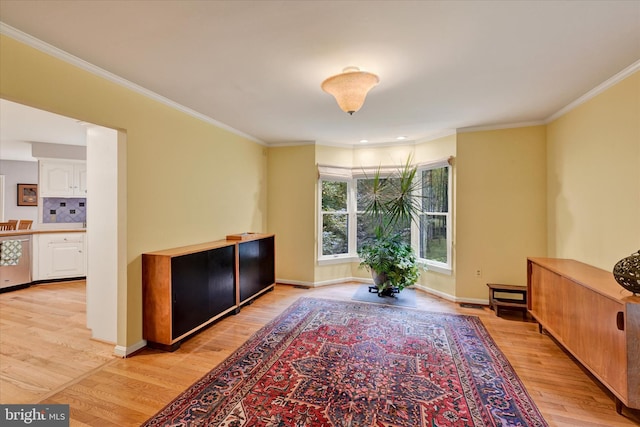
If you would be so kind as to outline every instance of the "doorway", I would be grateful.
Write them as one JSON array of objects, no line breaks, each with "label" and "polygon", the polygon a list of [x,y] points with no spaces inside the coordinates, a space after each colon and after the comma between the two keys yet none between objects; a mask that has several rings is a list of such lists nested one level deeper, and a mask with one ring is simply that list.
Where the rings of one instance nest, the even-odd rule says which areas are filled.
[{"label": "doorway", "polygon": [[[118,318],[117,296],[120,288],[126,293],[126,193],[126,133],[96,125],[90,124],[27,106],[0,99],[3,104],[2,113],[2,148],[17,146],[16,142],[31,147],[31,142],[60,144],[66,141],[77,141],[80,131],[86,139],[87,153],[87,223],[86,227],[87,251],[86,311],[87,327],[92,331],[91,338],[105,342],[117,344]],[[35,134],[35,129],[41,129],[41,134]],[[14,103],[15,110],[6,106]],[[57,126],[65,122],[69,127]],[[5,142],[5,135],[13,140]],[[113,352],[119,354],[118,345]],[[51,126],[51,121],[55,122],[56,126]]]}]

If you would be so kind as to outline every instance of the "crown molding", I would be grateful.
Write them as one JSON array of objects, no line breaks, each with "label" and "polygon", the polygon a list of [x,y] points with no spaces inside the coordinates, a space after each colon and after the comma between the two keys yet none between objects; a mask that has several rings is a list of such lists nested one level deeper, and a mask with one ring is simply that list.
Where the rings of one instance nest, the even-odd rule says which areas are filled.
[{"label": "crown molding", "polygon": [[547,124],[553,121],[591,99],[638,71],[640,70],[640,59],[629,66],[578,98],[544,120],[544,123]]},{"label": "crown molding", "polygon": [[419,144],[434,141],[438,139],[453,135],[457,135],[458,131],[457,129],[443,129],[427,137],[420,139],[417,140],[415,144]]},{"label": "crown molding", "polygon": [[546,123],[543,121],[530,121],[526,122],[522,122],[503,124],[492,125],[467,127],[457,129],[458,133],[465,133],[481,131],[501,130],[504,129],[518,128],[536,126],[544,125]]},{"label": "crown molding", "polygon": [[4,23],[0,21],[0,34],[4,35],[72,65],[147,97],[203,121],[230,132],[241,137],[248,139],[261,145],[267,145],[266,143],[256,138],[189,108],[147,89],[81,59],[45,42]]},{"label": "crown molding", "polygon": [[428,136],[414,140],[409,139],[407,140],[400,140],[377,142],[343,144],[324,141],[317,142],[317,145],[344,148],[379,148],[390,147],[413,146],[419,145],[423,143],[427,143],[445,137],[457,134],[458,133],[456,129],[442,129]]},{"label": "crown molding", "polygon": [[625,79],[636,72],[640,70],[640,59],[629,66],[567,105],[543,120],[526,122],[504,124],[498,125],[476,126],[461,128],[457,129],[459,133],[465,133],[479,131],[484,131],[505,129],[523,127],[545,125],[564,115]]},{"label": "crown molding", "polygon": [[316,145],[316,141],[290,141],[292,142],[287,142],[269,143],[265,144],[269,147],[282,147],[301,146],[312,145]]}]

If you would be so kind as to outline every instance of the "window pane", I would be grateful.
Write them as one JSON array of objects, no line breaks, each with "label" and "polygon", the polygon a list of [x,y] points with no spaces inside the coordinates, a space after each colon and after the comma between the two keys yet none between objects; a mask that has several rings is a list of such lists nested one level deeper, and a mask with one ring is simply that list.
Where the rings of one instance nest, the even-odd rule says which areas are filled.
[{"label": "window pane", "polygon": [[357,209],[357,238],[356,243],[357,251],[361,250],[363,244],[374,237],[374,225],[371,216],[363,213],[366,206],[370,201],[374,179],[358,179],[356,183]]},{"label": "window pane", "polygon": [[[369,216],[360,212],[357,216],[357,250],[359,251],[364,243],[368,240],[373,239],[375,235],[373,222]],[[406,221],[405,223],[399,224],[392,230],[392,234],[401,234],[402,238],[402,241],[410,245],[411,243],[411,235],[410,222]]]},{"label": "window pane", "polygon": [[419,257],[430,260],[447,263],[447,217],[444,215],[422,215],[420,222],[420,253]]},{"label": "window pane", "polygon": [[[356,184],[357,206],[357,240],[356,244],[358,252],[364,243],[375,236],[374,227],[374,220],[370,216],[363,213],[367,205],[371,203],[374,183],[374,179],[358,179]],[[399,183],[399,178],[386,178],[378,180],[378,199],[382,204],[389,199],[396,190]],[[401,234],[402,239],[405,243],[410,244],[411,238],[410,222],[406,220],[406,223],[398,224],[394,229],[389,231],[390,234]]]},{"label": "window pane", "polygon": [[367,202],[372,191],[373,179],[357,179],[357,211],[363,211]]},{"label": "window pane", "polygon": [[448,167],[435,169],[422,171],[422,186],[423,204],[422,208],[424,212],[448,212]]},{"label": "window pane", "polygon": [[[356,192],[357,211],[363,211],[367,205],[371,201],[374,189],[374,179],[358,179],[356,185],[357,194]],[[399,179],[395,178],[385,178],[379,179],[378,184],[377,194],[378,199],[383,201],[389,199],[389,192],[393,192],[399,183]]]},{"label": "window pane", "polygon": [[368,240],[374,237],[374,227],[370,217],[371,216],[360,213],[357,216],[357,250],[360,251],[363,244]]},{"label": "window pane", "polygon": [[347,207],[347,182],[327,181],[322,181],[322,211],[346,211]]},{"label": "window pane", "polygon": [[393,234],[399,234],[402,236],[401,240],[405,243],[411,245],[411,220],[406,220],[408,221],[403,221],[395,226],[392,231]]},{"label": "window pane", "polygon": [[348,216],[345,214],[323,214],[322,237],[322,255],[331,255],[344,254],[348,253],[348,229],[347,220]]}]

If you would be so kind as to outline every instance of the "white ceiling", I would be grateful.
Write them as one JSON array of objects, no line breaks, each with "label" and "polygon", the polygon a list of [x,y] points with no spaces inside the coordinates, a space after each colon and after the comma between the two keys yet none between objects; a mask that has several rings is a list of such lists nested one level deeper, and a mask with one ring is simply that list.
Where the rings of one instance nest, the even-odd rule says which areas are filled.
[{"label": "white ceiling", "polygon": [[38,142],[52,143],[70,145],[86,145],[86,127],[83,123],[73,119],[33,108],[5,100],[0,98],[0,160],[37,161],[31,154],[31,142]]},{"label": "white ceiling", "polygon": [[[640,1],[170,1],[117,1],[1,0],[0,20],[8,25],[266,144],[312,141],[328,144],[356,144],[364,138],[373,143],[389,143],[402,135],[415,142],[458,129],[541,122],[640,59]],[[332,97],[320,89],[321,81],[351,65],[380,75],[380,84],[370,92],[362,109],[351,117],[340,110]]]}]

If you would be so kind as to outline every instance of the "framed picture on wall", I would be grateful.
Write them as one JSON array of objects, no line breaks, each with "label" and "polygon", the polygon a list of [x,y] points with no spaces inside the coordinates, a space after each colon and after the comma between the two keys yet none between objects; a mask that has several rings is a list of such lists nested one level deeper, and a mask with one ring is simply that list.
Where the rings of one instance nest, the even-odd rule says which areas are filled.
[{"label": "framed picture on wall", "polygon": [[37,206],[38,195],[37,190],[37,184],[17,184],[17,206]]}]

